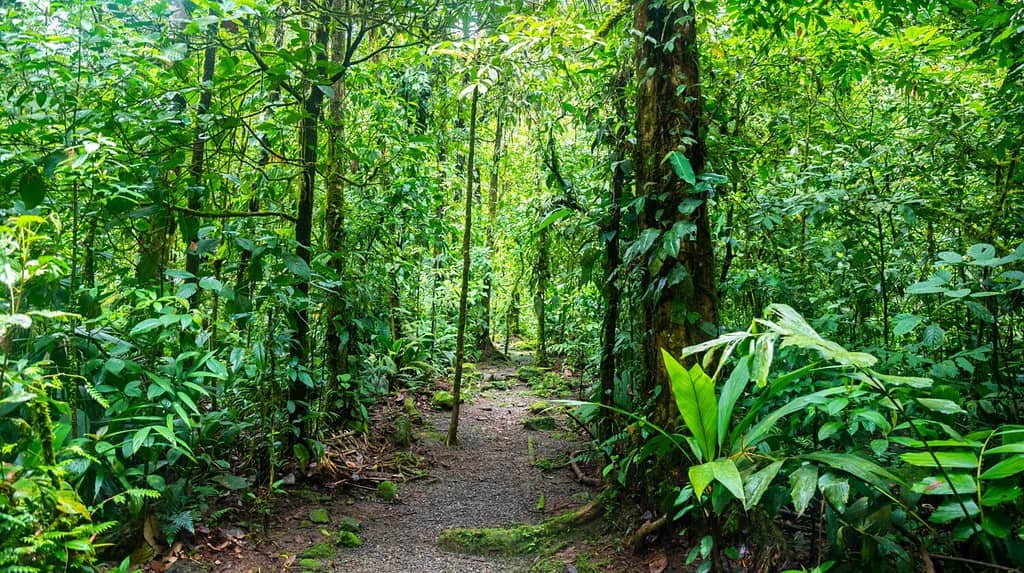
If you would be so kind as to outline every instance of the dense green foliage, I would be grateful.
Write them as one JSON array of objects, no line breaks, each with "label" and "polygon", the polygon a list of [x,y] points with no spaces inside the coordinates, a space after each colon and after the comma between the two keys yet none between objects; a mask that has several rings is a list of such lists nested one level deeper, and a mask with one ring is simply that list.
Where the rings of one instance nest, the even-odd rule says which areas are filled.
[{"label": "dense green foliage", "polygon": [[[264,512],[289,475],[302,476],[323,456],[324,438],[341,429],[366,430],[368,407],[388,392],[461,376],[462,363],[508,351],[511,340],[536,349],[536,360],[578,373],[592,393],[580,408],[608,461],[604,477],[689,536],[691,562],[728,571],[744,529],[751,550],[855,569],[861,561],[911,571],[925,555],[951,570],[968,560],[1024,568],[1024,217],[1024,3],[983,0],[798,2],[361,0],[285,3],[256,0],[30,2],[0,0],[0,313],[0,571],[88,570],[147,546],[155,550],[247,505]],[[643,121],[651,109],[688,120],[655,157]],[[822,546],[793,547],[780,528],[781,513],[811,524]],[[669,77],[676,97],[644,98]],[[694,65],[693,70],[661,70],[670,55]],[[652,347],[651,340],[686,340],[672,348]],[[686,337],[654,336],[678,325]],[[665,29],[636,29],[665,17]],[[455,357],[459,321],[466,340]]]}]

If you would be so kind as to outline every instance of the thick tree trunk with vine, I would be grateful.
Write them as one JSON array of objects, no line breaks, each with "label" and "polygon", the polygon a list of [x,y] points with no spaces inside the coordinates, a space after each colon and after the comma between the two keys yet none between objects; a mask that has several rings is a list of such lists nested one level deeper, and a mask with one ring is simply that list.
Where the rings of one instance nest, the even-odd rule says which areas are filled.
[{"label": "thick tree trunk with vine", "polygon": [[[677,356],[682,348],[708,339],[718,321],[717,295],[714,284],[714,259],[708,219],[707,194],[679,175],[668,157],[671,152],[682,152],[697,177],[704,171],[706,149],[701,131],[701,96],[696,38],[695,14],[692,7],[661,1],[647,1],[634,4],[634,26],[645,39],[638,48],[636,142],[634,159],[637,193],[646,197],[640,223],[644,230],[655,229],[662,233],[647,255],[645,303],[645,361],[648,372],[639,389],[642,398],[657,398],[648,418],[656,423],[670,427],[675,417],[670,382],[660,354],[662,347]],[[677,224],[686,231],[672,240],[671,231]],[[658,255],[676,249],[675,256]],[[686,199],[696,199],[701,202],[696,206]]]},{"label": "thick tree trunk with vine", "polygon": [[474,159],[476,139],[477,114],[479,91],[474,89],[471,100],[469,132],[469,142],[466,163],[465,215],[462,242],[462,268],[459,311],[457,329],[454,381],[453,385],[453,405],[446,443],[450,446],[457,444],[457,434],[459,419],[464,360],[470,267],[470,256],[472,221]]},{"label": "thick tree trunk with vine", "polygon": [[[611,155],[612,183],[609,201],[609,211],[601,230],[605,240],[605,255],[604,294],[605,310],[602,320],[601,353],[599,367],[599,380],[600,402],[606,406],[615,406],[615,390],[616,358],[615,347],[620,299],[620,289],[616,278],[621,259],[619,244],[619,235],[621,228],[621,203],[626,181],[626,168],[627,142],[625,88],[627,77],[626,72],[620,72],[615,79],[612,88],[615,110],[614,149]],[[604,411],[598,430],[599,437],[605,439],[611,436],[612,430],[611,409]]]},{"label": "thick tree trunk with vine", "polygon": [[[328,104],[326,125],[328,158],[325,176],[326,199],[324,231],[326,251],[329,255],[327,265],[337,277],[336,287],[327,296],[324,312],[325,326],[324,357],[328,386],[335,385],[348,368],[348,342],[345,327],[341,322],[345,317],[343,296],[346,270],[345,243],[346,239],[345,220],[345,208],[344,166],[348,165],[343,156],[344,118],[346,90],[346,79],[343,74],[332,86],[334,92]],[[336,25],[331,34],[331,61],[343,62],[345,58],[346,37],[344,27]],[[335,0],[334,4],[339,8],[340,1]]]},{"label": "thick tree trunk with vine", "polygon": [[[296,245],[295,255],[308,266],[311,259],[312,222],[318,159],[319,127],[325,92],[317,85],[311,84],[302,103],[304,113],[299,125],[299,146],[302,167],[300,187],[296,207],[295,237]],[[309,332],[308,303],[310,276],[300,276],[296,288],[299,300],[290,317],[294,328],[291,350],[292,355],[302,364],[308,365],[309,353]],[[293,424],[300,428],[313,398],[308,385],[296,379],[289,391],[289,398],[296,404],[291,419]],[[327,24],[322,22],[317,25],[314,45],[328,46]],[[322,50],[316,50],[317,69],[323,69],[327,58]]]},{"label": "thick tree trunk with vine", "polygon": [[495,243],[495,231],[497,223],[497,209],[499,189],[499,168],[502,155],[503,125],[503,114],[498,113],[495,130],[494,146],[488,194],[488,225],[486,230],[487,266],[484,277],[484,292],[481,304],[483,312],[479,342],[479,346],[484,356],[498,353],[492,342],[492,313],[491,308],[493,288],[493,263]]}]

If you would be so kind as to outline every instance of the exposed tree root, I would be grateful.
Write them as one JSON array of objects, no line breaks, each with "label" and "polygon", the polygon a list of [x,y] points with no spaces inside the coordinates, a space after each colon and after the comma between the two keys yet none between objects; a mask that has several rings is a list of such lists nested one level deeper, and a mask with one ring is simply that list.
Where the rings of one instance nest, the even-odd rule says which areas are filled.
[{"label": "exposed tree root", "polygon": [[540,546],[553,552],[569,541],[565,533],[572,531],[597,519],[612,496],[606,491],[585,506],[556,516],[535,525],[520,525],[507,528],[453,528],[442,532],[437,541],[440,546],[451,551],[475,554],[495,554],[510,555],[535,553]]},{"label": "exposed tree root", "polygon": [[591,487],[596,487],[600,485],[600,480],[590,476],[587,476],[581,469],[575,460],[575,459],[581,452],[577,451],[571,453],[569,459],[570,468],[574,474],[576,481],[584,485]]},{"label": "exposed tree root", "polygon": [[629,538],[628,544],[634,553],[638,553],[643,549],[646,544],[646,538],[657,533],[669,524],[668,516],[666,515],[657,519],[647,521],[636,530]]}]

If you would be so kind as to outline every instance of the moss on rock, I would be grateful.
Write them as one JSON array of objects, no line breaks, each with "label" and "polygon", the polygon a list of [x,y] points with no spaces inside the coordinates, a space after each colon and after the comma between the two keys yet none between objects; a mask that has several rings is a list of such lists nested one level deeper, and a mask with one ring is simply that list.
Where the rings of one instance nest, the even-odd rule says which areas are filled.
[{"label": "moss on rock", "polygon": [[524,425],[527,430],[540,431],[552,430],[556,428],[557,424],[554,418],[547,416],[536,416],[534,417],[528,417],[524,418]]},{"label": "moss on rock", "polygon": [[310,521],[315,524],[328,524],[331,522],[329,514],[327,510],[323,508],[318,508],[310,511],[309,516]]},{"label": "moss on rock", "polygon": [[383,481],[378,484],[376,492],[377,497],[383,501],[388,502],[394,501],[398,498],[399,492],[397,485],[391,481]]},{"label": "moss on rock", "polygon": [[451,410],[454,406],[454,397],[451,392],[443,390],[438,390],[432,395],[431,402],[433,408],[444,410]]},{"label": "moss on rock", "polygon": [[300,558],[309,559],[325,559],[332,558],[336,553],[335,545],[329,542],[321,542],[311,546],[302,552],[299,556]]}]

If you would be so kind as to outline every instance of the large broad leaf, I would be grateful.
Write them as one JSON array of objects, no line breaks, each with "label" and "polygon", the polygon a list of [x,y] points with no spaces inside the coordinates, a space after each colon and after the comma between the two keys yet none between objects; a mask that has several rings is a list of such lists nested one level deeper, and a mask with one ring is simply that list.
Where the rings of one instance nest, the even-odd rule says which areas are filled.
[{"label": "large broad leaf", "polygon": [[973,452],[965,451],[948,451],[946,452],[934,452],[934,456],[928,452],[917,452],[901,454],[900,457],[906,463],[919,467],[929,467],[931,468],[938,467],[940,463],[943,468],[976,468],[978,464],[978,458]]},{"label": "large broad leaf", "polygon": [[46,192],[46,184],[40,171],[35,165],[27,168],[23,171],[19,180],[19,194],[27,209],[33,209],[41,204],[45,198]]},{"label": "large broad leaf", "polygon": [[923,406],[929,410],[943,414],[959,414],[966,413],[957,403],[950,400],[930,398],[918,398],[917,401]]},{"label": "large broad leaf", "polygon": [[803,410],[813,404],[820,404],[825,402],[826,397],[846,392],[846,387],[840,386],[826,389],[796,398],[778,409],[770,413],[757,424],[753,426],[744,437],[744,444],[749,447],[763,440],[778,421],[792,413]]},{"label": "large broad leaf", "polygon": [[717,420],[718,444],[720,450],[727,435],[728,428],[736,402],[742,394],[750,380],[749,367],[751,357],[747,356],[740,359],[732,373],[722,388],[722,393],[718,403],[718,416]]},{"label": "large broad leaf", "polygon": [[730,345],[734,345],[743,340],[752,336],[749,332],[743,331],[738,331],[722,335],[714,339],[695,345],[684,348],[680,354],[683,358],[709,350],[721,346]]},{"label": "large broad leaf", "polygon": [[930,521],[940,524],[975,516],[979,513],[979,508],[974,500],[963,500],[962,503],[956,500],[951,500],[939,506],[931,516]]},{"label": "large broad leaf", "polygon": [[717,422],[718,410],[713,381],[704,372],[699,365],[695,365],[688,371],[662,348],[663,359],[669,374],[677,407],[701,452],[703,461],[715,458],[717,448]]},{"label": "large broad leaf", "polygon": [[691,185],[696,185],[696,175],[689,159],[681,151],[673,151],[668,154],[667,158],[670,162],[675,172],[678,177]]},{"label": "large broad leaf", "polygon": [[282,256],[286,267],[292,274],[301,279],[309,279],[311,275],[310,267],[307,262],[297,255],[290,253],[284,253]]},{"label": "large broad leaf", "polygon": [[734,461],[728,458],[716,460],[699,465],[690,467],[688,473],[690,481],[699,500],[711,481],[718,481],[735,497],[746,507],[745,496],[742,478]]},{"label": "large broad leaf", "polygon": [[823,463],[833,468],[849,474],[881,490],[888,491],[890,483],[902,483],[901,479],[876,463],[852,454],[820,452],[804,455],[803,458]]},{"label": "large broad leaf", "polygon": [[782,461],[777,461],[748,476],[743,482],[745,498],[744,509],[748,510],[757,505],[783,465]]},{"label": "large broad leaf", "polygon": [[950,475],[949,481],[943,475],[926,477],[919,482],[914,484],[912,488],[913,492],[929,495],[946,495],[955,494],[960,495],[973,493],[977,492],[977,484],[972,475],[955,473]]},{"label": "large broad leaf", "polygon": [[818,488],[831,505],[835,507],[840,513],[844,512],[850,493],[850,486],[847,478],[840,477],[830,472],[827,472],[818,478]]},{"label": "large broad leaf", "polygon": [[750,370],[751,376],[756,382],[758,387],[762,388],[767,384],[767,380],[773,359],[774,355],[774,346],[777,335],[774,333],[765,333],[758,337],[753,345],[752,360]]},{"label": "large broad leaf", "polygon": [[923,317],[918,315],[902,315],[896,319],[893,331],[894,336],[901,336],[910,332],[923,321]]},{"label": "large broad leaf", "polygon": [[818,467],[813,464],[808,464],[799,468],[790,475],[791,495],[797,514],[801,516],[808,506],[814,495],[817,489]]},{"label": "large broad leaf", "polygon": [[849,351],[834,342],[824,339],[805,321],[801,315],[788,305],[780,304],[772,304],[767,309],[776,317],[777,322],[762,320],[757,321],[783,336],[782,347],[789,346],[796,346],[808,349],[816,350],[824,357],[842,364],[867,368],[872,366],[877,362],[877,358],[869,354]]},{"label": "large broad leaf", "polygon": [[1015,475],[1024,471],[1024,455],[1014,455],[1014,456],[1000,462],[995,465],[981,474],[980,479],[989,480],[999,479]]}]

